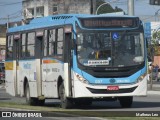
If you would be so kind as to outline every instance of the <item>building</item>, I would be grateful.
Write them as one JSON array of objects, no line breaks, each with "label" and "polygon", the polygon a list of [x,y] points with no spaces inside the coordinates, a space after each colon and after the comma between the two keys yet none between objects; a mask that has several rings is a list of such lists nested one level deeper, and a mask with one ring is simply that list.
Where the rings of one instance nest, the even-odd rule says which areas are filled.
[{"label": "building", "polygon": [[24,19],[32,19],[37,17],[41,17],[50,15],[59,14],[71,13],[75,13],[90,14],[91,12],[91,0],[23,0],[22,5],[24,15]]},{"label": "building", "polygon": [[5,59],[5,51],[6,37],[6,28],[7,30],[6,25],[2,25],[4,24],[0,25],[0,63],[4,61]]},{"label": "building", "polygon": [[148,2],[152,5],[160,5],[160,0],[151,0]]}]

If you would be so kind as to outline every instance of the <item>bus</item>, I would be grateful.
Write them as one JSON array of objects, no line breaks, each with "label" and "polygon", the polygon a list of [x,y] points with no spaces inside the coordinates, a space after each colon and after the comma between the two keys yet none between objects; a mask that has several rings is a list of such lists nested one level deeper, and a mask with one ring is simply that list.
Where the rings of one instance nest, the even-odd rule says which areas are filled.
[{"label": "bus", "polygon": [[146,42],[144,39],[144,33],[142,21],[138,17],[132,16],[118,16],[96,15],[72,14],[62,14],[60,15],[56,15],[33,19],[28,24],[11,28],[9,28],[7,32],[5,69],[6,71],[6,90],[10,95],[15,96],[25,97],[28,104],[33,105],[43,105],[46,99],[59,99],[61,107],[66,109],[71,108],[76,105],[91,105],[93,101],[111,100],[118,101],[123,108],[131,107],[132,105],[134,96],[147,96],[147,63]]}]

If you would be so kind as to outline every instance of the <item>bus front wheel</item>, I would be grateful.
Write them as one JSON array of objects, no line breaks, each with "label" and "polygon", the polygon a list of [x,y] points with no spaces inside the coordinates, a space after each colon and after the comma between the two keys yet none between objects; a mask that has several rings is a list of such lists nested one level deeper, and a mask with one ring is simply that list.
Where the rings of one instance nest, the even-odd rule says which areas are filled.
[{"label": "bus front wheel", "polygon": [[64,86],[62,83],[59,87],[59,95],[61,103],[60,104],[62,108],[67,109],[72,107],[72,100],[66,97],[65,92]]},{"label": "bus front wheel", "polygon": [[118,98],[121,106],[123,108],[130,108],[132,105],[133,101],[133,97],[131,96],[127,96],[129,97],[120,97]]}]

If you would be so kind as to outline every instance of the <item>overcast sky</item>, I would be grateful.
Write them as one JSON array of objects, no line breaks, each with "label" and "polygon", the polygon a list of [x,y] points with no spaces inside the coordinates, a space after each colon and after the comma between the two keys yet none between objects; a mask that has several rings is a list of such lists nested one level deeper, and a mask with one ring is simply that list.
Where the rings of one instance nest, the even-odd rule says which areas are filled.
[{"label": "overcast sky", "polygon": [[21,19],[20,15],[21,17],[22,9],[22,0],[0,0],[0,24],[3,23],[7,22],[6,21],[5,17],[6,19],[8,16],[12,18],[12,21],[20,20]]},{"label": "overcast sky", "polygon": [[[134,0],[134,12],[136,16],[143,15],[155,15],[155,13],[159,8],[160,10],[160,6],[155,5],[151,5],[149,4],[149,0]],[[128,0],[105,0],[108,1],[112,6],[113,7],[118,6],[118,7],[123,9],[125,12],[125,13],[129,13],[127,12],[128,10]],[[160,14],[160,11],[159,12]]]},{"label": "overcast sky", "polygon": [[[8,14],[12,19],[10,20],[12,21],[20,20],[21,19],[20,15],[21,17],[22,9],[22,0],[0,0],[0,24],[6,22],[6,19],[3,18],[7,18]],[[160,6],[154,5],[149,5],[149,0],[135,0],[135,6],[134,4],[135,8],[135,14],[136,16],[143,15],[152,15],[154,16],[156,11],[160,9]],[[127,12],[128,6],[127,8],[128,3],[126,2],[129,0],[105,0],[108,1],[113,7],[118,6],[120,8],[121,8],[126,12],[124,13],[129,13]],[[159,13],[160,15],[160,10]]]}]

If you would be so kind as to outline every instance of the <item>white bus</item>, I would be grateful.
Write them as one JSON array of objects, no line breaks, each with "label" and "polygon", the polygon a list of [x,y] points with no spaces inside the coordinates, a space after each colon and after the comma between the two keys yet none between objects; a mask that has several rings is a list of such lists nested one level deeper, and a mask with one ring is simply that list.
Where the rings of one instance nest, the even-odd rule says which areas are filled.
[{"label": "white bus", "polygon": [[34,19],[29,24],[8,29],[6,47],[6,59],[5,63],[6,75],[6,89],[9,94],[16,96],[26,97],[27,103],[31,105],[44,105],[45,99],[52,98],[57,98],[61,100],[61,108],[71,108],[73,104],[80,105],[91,105],[93,100],[119,100],[122,107],[131,107],[133,100],[133,96],[146,96],[147,92],[147,72],[146,49],[146,44],[144,38],[144,34],[142,22],[140,21],[138,17],[128,16],[119,17],[113,16],[70,14],[63,15],[58,15]]}]

